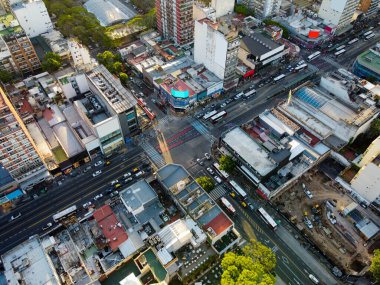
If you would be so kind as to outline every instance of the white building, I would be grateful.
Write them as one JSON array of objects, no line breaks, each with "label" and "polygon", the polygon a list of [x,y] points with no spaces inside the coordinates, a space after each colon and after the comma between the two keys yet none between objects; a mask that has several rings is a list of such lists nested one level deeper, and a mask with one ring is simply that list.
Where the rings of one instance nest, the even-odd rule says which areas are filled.
[{"label": "white building", "polygon": [[69,39],[68,42],[68,47],[72,57],[74,64],[75,67],[79,67],[79,68],[83,67],[92,63],[90,54],[87,48],[78,42],[74,39]]},{"label": "white building", "polygon": [[53,29],[53,25],[49,16],[48,12],[44,3],[42,0],[31,0],[27,2],[20,2],[12,5],[12,9],[19,22],[21,26],[24,30],[28,37],[35,37],[43,33],[48,32]]},{"label": "white building", "polygon": [[211,7],[216,10],[214,11],[216,12],[215,14],[216,18],[229,14],[231,14],[234,10],[235,1],[233,0],[212,0],[211,3]]},{"label": "white building", "polygon": [[277,15],[279,13],[282,1],[283,0],[244,0],[243,3],[249,8],[254,10],[255,12],[255,16],[259,18],[265,18],[271,16]]},{"label": "white building", "polygon": [[238,53],[240,42],[237,29],[225,21],[221,22],[215,22],[207,18],[195,21],[194,42],[194,59],[196,63],[203,65],[217,76],[223,80],[223,87],[226,90],[236,87],[238,83],[238,79],[236,75],[236,69],[238,58]]},{"label": "white building", "polygon": [[319,17],[323,19],[325,24],[331,27],[334,31],[339,30],[341,31],[348,27],[358,6],[359,0],[323,0],[318,13]]},{"label": "white building", "polygon": [[380,202],[380,167],[374,163],[370,163],[362,168],[355,176],[351,181],[351,185],[354,190],[358,194],[368,202],[371,203],[376,201],[376,200]]},{"label": "white building", "polygon": [[364,153],[359,162],[359,166],[362,167],[366,165],[371,162],[380,155],[380,136],[378,136],[370,145]]}]

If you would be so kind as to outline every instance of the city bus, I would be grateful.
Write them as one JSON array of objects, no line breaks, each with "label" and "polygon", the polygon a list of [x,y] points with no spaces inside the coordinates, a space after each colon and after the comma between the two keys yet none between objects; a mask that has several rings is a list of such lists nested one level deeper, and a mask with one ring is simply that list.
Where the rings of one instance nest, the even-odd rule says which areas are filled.
[{"label": "city bus", "polygon": [[53,220],[56,222],[58,222],[67,217],[76,213],[77,209],[76,205],[74,205],[64,210],[53,215]]},{"label": "city bus", "polygon": [[364,38],[374,33],[370,30],[370,31],[365,32],[363,35]]},{"label": "city bus", "polygon": [[365,41],[366,41],[374,37],[376,35],[373,33],[365,37]]},{"label": "city bus", "polygon": [[248,98],[253,95],[256,94],[256,90],[254,89],[251,90],[244,94],[245,97]]},{"label": "city bus", "polygon": [[222,111],[211,117],[211,121],[213,125],[214,124],[221,120],[222,119],[227,115],[227,112],[223,110],[224,111]]},{"label": "city bus", "polygon": [[272,230],[276,230],[277,228],[277,224],[273,219],[263,208],[260,208],[257,210],[261,217],[265,222]]},{"label": "city bus", "polygon": [[334,50],[338,51],[342,50],[347,46],[344,45],[342,45],[338,47]]},{"label": "city bus", "polygon": [[293,72],[298,72],[306,68],[307,68],[308,65],[305,63],[303,64],[302,64],[296,67],[295,68]]},{"label": "city bus", "polygon": [[215,162],[213,165],[216,170],[216,172],[226,179],[228,179],[229,175],[226,171],[220,169],[220,167],[219,163]]},{"label": "city bus", "polygon": [[229,182],[235,191],[244,199],[248,198],[246,193],[234,180],[230,180]]},{"label": "city bus", "polygon": [[218,113],[216,112],[218,111],[215,110],[211,111],[205,114],[203,117],[204,120],[207,120],[216,114]]},{"label": "city bus", "polygon": [[228,212],[234,215],[236,212],[235,208],[232,205],[225,197],[222,197],[221,200],[222,205],[228,210]]},{"label": "city bus", "polygon": [[346,44],[351,45],[355,43],[360,39],[357,38],[355,38],[351,40]]},{"label": "city bus", "polygon": [[341,55],[347,51],[345,49],[341,49],[343,50],[340,50],[334,53],[335,56],[337,57]]},{"label": "city bus", "polygon": [[275,84],[279,81],[285,78],[285,76],[286,75],[282,74],[278,76],[273,79],[273,83],[271,84]]},{"label": "city bus", "polygon": [[307,61],[311,61],[320,56],[322,54],[320,53],[322,52],[318,51],[312,54],[307,57]]}]

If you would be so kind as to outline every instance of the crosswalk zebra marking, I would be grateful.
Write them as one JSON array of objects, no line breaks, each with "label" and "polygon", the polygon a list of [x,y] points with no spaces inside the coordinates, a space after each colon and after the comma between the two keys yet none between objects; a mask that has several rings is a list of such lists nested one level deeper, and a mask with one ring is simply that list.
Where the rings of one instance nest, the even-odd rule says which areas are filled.
[{"label": "crosswalk zebra marking", "polygon": [[157,167],[158,168],[160,168],[166,165],[166,163],[161,154],[159,154],[155,148],[149,143],[147,142],[143,142],[141,145],[144,150],[151,159],[153,162]]}]

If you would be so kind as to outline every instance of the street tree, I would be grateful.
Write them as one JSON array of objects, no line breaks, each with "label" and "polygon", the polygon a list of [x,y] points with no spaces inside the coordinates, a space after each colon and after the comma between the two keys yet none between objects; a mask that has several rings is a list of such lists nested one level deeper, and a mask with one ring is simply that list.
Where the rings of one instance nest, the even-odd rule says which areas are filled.
[{"label": "street tree", "polygon": [[373,256],[371,260],[371,264],[370,271],[377,282],[380,282],[380,249],[375,249],[374,252]]},{"label": "street tree", "polygon": [[121,82],[123,85],[127,85],[128,80],[129,78],[127,74],[123,72],[120,72],[119,74],[119,78]]},{"label": "street tree", "polygon": [[53,52],[47,52],[42,62],[42,66],[43,70],[50,72],[53,72],[58,70],[62,65],[62,58],[57,54]]},{"label": "street tree", "polygon": [[11,73],[5,70],[0,70],[0,81],[5,84],[6,83],[10,83],[8,82],[12,81],[13,77]]},{"label": "street tree", "polygon": [[213,190],[215,186],[215,184],[213,180],[208,176],[201,176],[196,179],[196,182],[207,192],[209,192]]},{"label": "street tree", "polygon": [[236,164],[234,160],[233,160],[231,156],[226,155],[222,155],[220,159],[219,158],[220,169],[226,171],[228,173],[232,173],[234,170],[236,166]]}]

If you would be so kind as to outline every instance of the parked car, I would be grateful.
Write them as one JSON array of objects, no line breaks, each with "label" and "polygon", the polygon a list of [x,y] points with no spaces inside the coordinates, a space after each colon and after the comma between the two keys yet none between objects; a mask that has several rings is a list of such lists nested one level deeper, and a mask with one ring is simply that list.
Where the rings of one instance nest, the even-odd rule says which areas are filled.
[{"label": "parked car", "polygon": [[109,188],[107,189],[106,189],[105,193],[107,194],[111,194],[113,192],[113,188]]},{"label": "parked car", "polygon": [[117,191],[113,191],[115,192],[112,192],[110,196],[111,198],[115,197],[120,193]]},{"label": "parked car", "polygon": [[136,173],[135,176],[136,178],[141,176],[145,173],[142,171],[140,171]]},{"label": "parked car", "polygon": [[124,174],[123,177],[126,178],[130,177],[132,175],[130,174],[132,173],[128,172]]},{"label": "parked car", "polygon": [[16,219],[20,218],[22,214],[20,213],[22,212],[18,212],[18,213],[13,214],[10,219],[10,221],[16,220]]},{"label": "parked car", "polygon": [[119,182],[117,179],[112,181],[111,181],[110,185],[113,186]]},{"label": "parked car", "polygon": [[119,183],[115,185],[114,188],[115,189],[117,189],[121,187],[122,185]]},{"label": "parked car", "polygon": [[102,198],[103,196],[103,194],[99,193],[101,194],[96,195],[94,198],[95,201]]},{"label": "parked car", "polygon": [[309,279],[315,284],[319,284],[319,280],[314,276],[315,275],[309,274]]},{"label": "parked car", "polygon": [[98,166],[102,165],[103,163],[103,161],[99,160],[101,161],[98,161],[93,165],[97,167]]},{"label": "parked car", "polygon": [[140,171],[138,167],[137,167],[133,169],[132,172],[134,174]]},{"label": "parked car", "polygon": [[111,161],[107,160],[104,165],[108,166],[109,165],[111,164]]},{"label": "parked car", "polygon": [[48,223],[42,227],[43,232],[44,231],[52,227],[54,225],[50,222]]},{"label": "parked car", "polygon": [[248,205],[251,210],[254,211],[254,205],[253,207],[252,203],[248,202]]},{"label": "parked car", "polygon": [[130,182],[134,179],[131,177],[129,177],[125,179],[124,182],[126,185],[129,181]]},{"label": "parked car", "polygon": [[87,202],[83,204],[83,208],[85,209],[89,208],[92,204],[92,202],[90,201],[88,202]]},{"label": "parked car", "polygon": [[199,165],[203,166],[204,164],[202,160],[198,158],[196,161]]},{"label": "parked car", "polygon": [[215,175],[214,178],[217,182],[218,184],[222,183],[222,180],[219,176]]},{"label": "parked car", "polygon": [[227,102],[223,103],[219,106],[222,108],[226,107],[227,103],[225,103]]},{"label": "parked car", "polygon": [[205,157],[208,161],[209,160],[211,159],[211,155],[207,153],[205,153]]},{"label": "parked car", "polygon": [[214,172],[209,166],[206,170],[212,175],[214,174]]},{"label": "parked car", "polygon": [[247,207],[247,203],[243,201],[242,200],[241,204],[245,209]]},{"label": "parked car", "polygon": [[99,170],[95,172],[91,175],[94,177],[95,177],[101,174],[102,172],[103,171]]},{"label": "parked car", "polygon": [[314,228],[313,227],[312,222],[306,217],[305,216],[304,221],[306,226],[310,229]]}]

